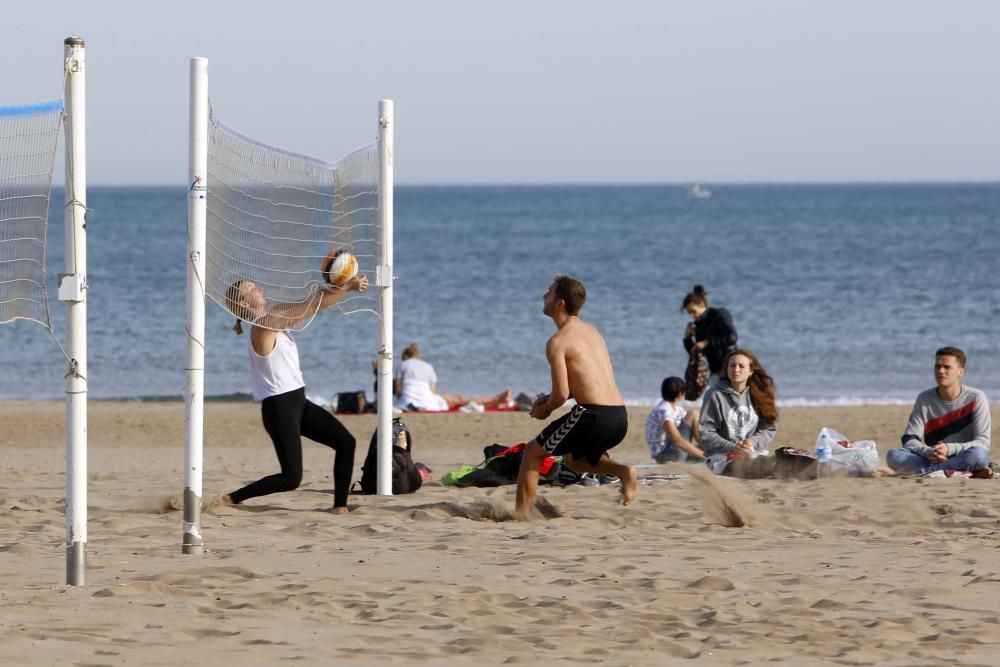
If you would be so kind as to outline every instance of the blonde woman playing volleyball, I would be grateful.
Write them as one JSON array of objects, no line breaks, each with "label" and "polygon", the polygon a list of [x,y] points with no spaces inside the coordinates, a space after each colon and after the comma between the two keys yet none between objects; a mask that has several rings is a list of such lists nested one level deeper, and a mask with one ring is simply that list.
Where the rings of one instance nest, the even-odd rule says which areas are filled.
[{"label": "blonde woman playing volleyball", "polygon": [[[281,470],[275,474],[264,477],[228,494],[219,495],[219,501],[225,504],[239,504],[247,499],[296,489],[301,482],[303,472],[301,439],[302,435],[333,449],[335,453],[333,470],[334,492],[333,514],[348,513],[347,504],[354,464],[355,438],[332,414],[306,399],[297,346],[287,329],[332,305],[347,292],[365,290],[369,284],[366,276],[355,276],[340,289],[319,289],[302,301],[272,306],[261,288],[250,280],[238,280],[229,287],[226,294],[227,307],[240,319],[251,323],[248,350],[250,361],[250,384],[254,399],[260,403],[264,428],[272,440]],[[242,331],[239,320],[234,329],[239,335]]]}]

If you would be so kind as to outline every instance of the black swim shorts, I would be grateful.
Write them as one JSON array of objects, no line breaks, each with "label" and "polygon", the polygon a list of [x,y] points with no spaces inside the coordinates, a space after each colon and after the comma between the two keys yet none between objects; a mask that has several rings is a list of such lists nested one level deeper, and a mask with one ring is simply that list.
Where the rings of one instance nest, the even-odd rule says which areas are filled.
[{"label": "black swim shorts", "polygon": [[595,466],[606,452],[620,443],[626,435],[628,426],[626,408],[622,406],[610,406],[577,404],[565,415],[547,425],[537,437],[537,440],[550,455],[569,455],[576,459],[585,459]]}]

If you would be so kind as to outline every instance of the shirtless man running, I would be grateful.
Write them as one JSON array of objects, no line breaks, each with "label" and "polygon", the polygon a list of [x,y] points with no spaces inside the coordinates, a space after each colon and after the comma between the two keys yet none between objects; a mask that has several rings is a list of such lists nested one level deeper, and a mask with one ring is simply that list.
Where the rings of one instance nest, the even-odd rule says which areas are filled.
[{"label": "shirtless man running", "polygon": [[557,276],[543,298],[543,312],[555,322],[559,330],[547,342],[546,355],[551,369],[552,391],[536,399],[530,412],[532,417],[543,421],[572,397],[577,404],[565,415],[546,426],[538,436],[525,447],[518,478],[515,513],[518,518],[528,518],[537,490],[540,463],[549,455],[564,455],[563,463],[575,471],[616,475],[621,481],[622,505],[630,505],[637,495],[637,476],[634,468],[617,463],[606,452],[620,443],[627,433],[627,412],[615,381],[612,366],[604,339],[595,327],[579,319],[578,314],[586,299],[586,291],[580,282],[567,276]]}]

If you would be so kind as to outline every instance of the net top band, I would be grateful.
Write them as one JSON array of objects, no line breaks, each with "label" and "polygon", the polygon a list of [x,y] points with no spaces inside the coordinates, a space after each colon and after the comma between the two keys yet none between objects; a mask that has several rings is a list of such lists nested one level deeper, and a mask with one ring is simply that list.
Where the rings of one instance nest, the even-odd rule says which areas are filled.
[{"label": "net top band", "polygon": [[0,106],[0,118],[8,118],[21,117],[54,113],[62,113],[64,109],[63,99],[58,99],[46,102],[31,104],[7,106]]}]

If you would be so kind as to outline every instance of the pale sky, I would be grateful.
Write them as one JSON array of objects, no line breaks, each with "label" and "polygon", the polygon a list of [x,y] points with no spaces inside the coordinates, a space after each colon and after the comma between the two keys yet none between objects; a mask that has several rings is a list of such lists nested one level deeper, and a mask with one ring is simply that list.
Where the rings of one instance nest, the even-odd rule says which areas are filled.
[{"label": "pale sky", "polygon": [[172,184],[186,181],[189,57],[209,58],[210,97],[220,120],[262,141],[331,161],[374,138],[378,98],[394,99],[396,110],[396,174],[398,183],[631,183],[1000,180],[1000,3],[987,0],[693,0],[687,1],[483,0],[344,2],[335,1],[75,2],[37,2],[5,5],[0,104],[22,104],[60,96],[63,38],[77,35],[87,40],[88,168],[90,184]]}]

